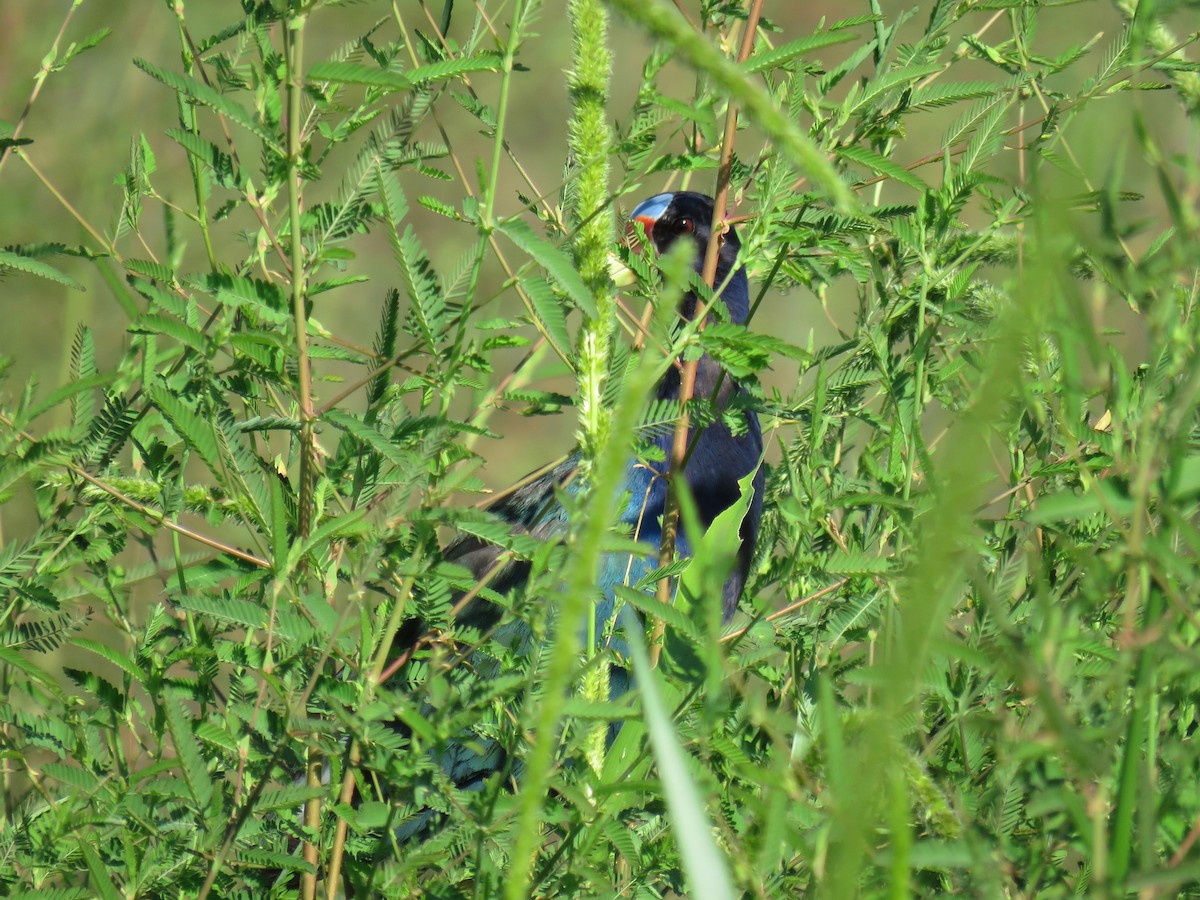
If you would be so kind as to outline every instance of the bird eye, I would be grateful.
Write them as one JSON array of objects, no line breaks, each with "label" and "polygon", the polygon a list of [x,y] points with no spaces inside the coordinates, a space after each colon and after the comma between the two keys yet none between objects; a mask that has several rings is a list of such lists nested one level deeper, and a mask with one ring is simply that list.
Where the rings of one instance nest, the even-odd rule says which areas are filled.
[{"label": "bird eye", "polygon": [[694,233],[696,227],[692,219],[686,217],[679,220],[679,227],[680,231],[685,231],[689,233]]}]

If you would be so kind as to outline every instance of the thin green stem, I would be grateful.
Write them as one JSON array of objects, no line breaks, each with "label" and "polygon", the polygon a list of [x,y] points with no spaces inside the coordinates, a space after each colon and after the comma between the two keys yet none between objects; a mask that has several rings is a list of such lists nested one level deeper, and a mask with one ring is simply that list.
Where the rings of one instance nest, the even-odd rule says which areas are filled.
[{"label": "thin green stem", "polygon": [[49,51],[43,57],[39,70],[34,77],[34,85],[18,120],[10,136],[10,143],[0,148],[0,171],[1,173],[10,151],[16,146],[29,116],[52,69],[54,61],[57,57],[59,45],[79,5],[79,2],[73,2],[69,8],[62,22]]},{"label": "thin green stem", "polygon": [[314,457],[312,377],[307,334],[307,319],[306,274],[304,270],[301,211],[303,185],[301,172],[303,148],[301,129],[303,40],[305,19],[296,17],[289,21],[286,32],[287,86],[288,207],[290,231],[291,293],[298,366],[298,401],[302,425],[299,475],[298,532],[301,537],[307,536],[311,525],[311,499]]},{"label": "thin green stem", "polygon": [[489,183],[483,187],[484,207],[481,221],[484,228],[489,232],[494,228],[494,214],[495,198],[500,176],[500,170],[504,152],[504,132],[508,114],[509,99],[515,56],[521,42],[527,0],[517,0],[513,13],[509,37],[503,56],[501,66],[501,79],[495,128],[493,138],[493,147]]},{"label": "thin green stem", "polygon": [[[373,701],[379,686],[385,680],[388,661],[396,635],[404,619],[415,580],[414,572],[420,571],[424,557],[419,547],[410,559],[410,569],[403,579],[385,625],[367,676],[363,681],[358,707],[361,711]],[[339,816],[330,852],[326,878],[326,900],[335,900],[340,886],[340,878],[349,824],[345,818]],[[361,758],[361,749],[358,739],[353,739],[346,757],[346,764],[339,793],[339,803],[347,806],[352,802],[355,788],[355,772]]]},{"label": "thin green stem", "polygon": [[523,900],[533,875],[537,847],[541,840],[540,811],[546,801],[546,787],[558,741],[562,709],[578,656],[579,634],[576,624],[586,612],[595,588],[595,575],[600,564],[604,536],[616,514],[629,453],[641,409],[635,398],[646,397],[660,376],[659,361],[651,354],[643,354],[637,370],[627,378],[615,408],[607,439],[594,461],[586,511],[561,580],[565,585],[557,616],[559,624],[549,650],[550,661],[540,682],[538,704],[530,713],[532,742],[518,802],[519,808],[516,836],[512,856],[513,866],[506,884],[506,897],[510,900]]},{"label": "thin green stem", "polygon": [[[195,219],[201,232],[209,265],[211,271],[216,272],[218,267],[210,233],[206,205],[207,193],[200,161],[194,154],[186,154],[192,180],[192,185],[196,203],[196,214]],[[191,43],[188,37],[184,16],[184,7],[181,2],[173,7],[176,14],[183,67],[188,74],[193,74],[199,62],[193,55]],[[180,122],[184,129],[199,137],[195,107],[185,101],[180,97],[176,97],[180,113]]]},{"label": "thin green stem", "polygon": [[[313,397],[307,331],[307,304],[301,221],[303,140],[301,126],[303,86],[303,42],[306,17],[294,12],[285,23],[288,177],[287,193],[289,218],[291,295],[297,355],[299,417],[301,421],[297,514],[297,532],[301,539],[308,536],[311,526],[315,454]],[[317,845],[306,839],[303,849],[304,859],[313,867],[302,878],[302,896],[308,900],[316,897],[319,858]],[[320,787],[324,757],[310,745],[306,766],[306,780],[309,787]],[[305,803],[304,819],[306,828],[316,832],[320,825],[321,803],[319,798],[313,798]]]}]

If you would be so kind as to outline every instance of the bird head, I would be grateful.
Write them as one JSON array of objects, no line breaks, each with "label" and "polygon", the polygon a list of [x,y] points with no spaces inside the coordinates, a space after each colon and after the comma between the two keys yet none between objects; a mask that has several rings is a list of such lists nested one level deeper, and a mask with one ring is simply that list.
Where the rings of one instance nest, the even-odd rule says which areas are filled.
[{"label": "bird head", "polygon": [[[647,237],[658,253],[664,253],[679,240],[687,240],[694,249],[695,271],[701,273],[711,233],[714,204],[709,196],[691,190],[659,194],[643,201],[634,209],[630,217],[630,223],[641,222]],[[726,284],[720,295],[735,323],[744,324],[749,312],[749,287],[744,268],[738,264],[738,255],[741,245],[733,226],[727,226],[721,237],[715,286]]]}]

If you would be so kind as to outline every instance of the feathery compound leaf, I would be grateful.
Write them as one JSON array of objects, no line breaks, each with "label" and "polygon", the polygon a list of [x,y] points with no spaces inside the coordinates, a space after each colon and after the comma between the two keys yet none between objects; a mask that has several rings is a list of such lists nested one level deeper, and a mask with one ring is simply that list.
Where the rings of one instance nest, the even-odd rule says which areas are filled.
[{"label": "feathery compound leaf", "polygon": [[663,399],[653,399],[647,403],[642,419],[638,426],[638,436],[646,440],[672,433],[681,413],[682,405],[677,398],[665,398]]},{"label": "feathery compound leaf", "polygon": [[374,68],[348,62],[323,62],[315,65],[309,70],[308,77],[310,81],[320,81],[357,84],[383,88],[388,92],[411,90],[415,85],[406,75],[382,69]]},{"label": "feathery compound leaf", "polygon": [[469,57],[461,57],[414,68],[404,73],[413,85],[422,85],[432,82],[475,72],[500,70],[502,60],[498,54],[491,52]]},{"label": "feathery compound leaf", "polygon": [[135,322],[130,325],[129,332],[135,334],[154,334],[167,336],[192,349],[206,356],[209,352],[209,340],[203,332],[184,323],[173,317],[154,313],[146,313],[139,316]]},{"label": "feathery compound leaf", "polygon": [[[87,467],[107,465],[120,448],[126,444],[130,433],[137,420],[138,412],[130,407],[125,396],[109,393],[99,414],[91,421],[88,434],[84,442],[85,450],[76,456],[76,461]],[[0,486],[4,485],[4,470],[0,468]],[[85,492],[101,489],[89,486],[84,488]],[[157,485],[147,491],[157,493]]]},{"label": "feathery compound leaf", "polygon": [[307,800],[313,798],[322,796],[329,789],[323,786],[314,788],[303,785],[294,785],[286,788],[264,791],[255,805],[255,810],[292,810],[297,808]]},{"label": "feathery compound leaf", "polygon": [[263,606],[249,601],[228,597],[217,597],[212,595],[187,592],[181,592],[174,597],[175,604],[181,608],[207,615],[243,628],[262,628],[266,621],[266,611]]},{"label": "feathery compound leaf", "polygon": [[865,85],[858,94],[847,100],[852,112],[859,112],[875,100],[887,93],[900,87],[904,87],[925,77],[942,71],[944,65],[937,63],[927,65],[909,66],[896,69],[890,69]]},{"label": "feathery compound leaf", "polygon": [[102,860],[97,852],[94,844],[81,837],[77,837],[78,849],[84,858],[89,875],[88,886],[100,900],[120,900],[121,896],[114,874]]},{"label": "feathery compound leaf", "polygon": [[135,58],[133,63],[153,77],[177,92],[196,101],[245,128],[260,139],[275,152],[282,156],[285,152],[277,142],[276,137],[242,106],[204,84],[170,71],[162,69],[143,59]]},{"label": "feathery compound leaf", "polygon": [[57,763],[47,763],[44,768],[45,773],[63,783],[87,792],[94,790],[100,785],[100,779],[92,773],[78,767]]},{"label": "feathery compound leaf", "polygon": [[863,629],[877,618],[879,602],[879,592],[873,592],[866,595],[853,596],[843,605],[838,606],[829,617],[820,635],[820,640],[824,642],[838,641],[856,629]]},{"label": "feathery compound leaf", "polygon": [[162,701],[170,734],[177,754],[177,760],[185,781],[201,815],[206,814],[214,794],[214,787],[202,749],[193,732],[191,717],[186,713],[185,705],[190,699],[184,692],[169,688]]},{"label": "feathery compound leaf", "polygon": [[[661,620],[672,629],[693,639],[699,640],[703,634],[695,621],[690,617],[689,612],[673,604],[664,604],[652,594],[619,584],[616,588],[616,595],[625,603],[641,611],[652,618]],[[672,569],[673,573],[686,572],[690,564],[687,559],[675,563]],[[655,575],[661,577],[661,571],[656,570]]]},{"label": "feathery compound leaf", "polygon": [[402,235],[393,240],[393,248],[404,279],[407,293],[411,302],[409,322],[416,325],[416,331],[425,341],[430,352],[437,348],[449,319],[450,306],[446,301],[436,274],[413,228],[407,225]]},{"label": "feathery compound leaf", "polygon": [[743,377],[768,367],[773,356],[781,355],[803,360],[811,358],[809,353],[778,338],[753,332],[743,326],[725,322],[713,324],[699,334],[698,339],[702,347],[715,358],[734,376]]},{"label": "feathery compound leaf", "polygon": [[381,162],[377,160],[375,164],[375,185],[383,205],[384,218],[393,233],[398,231],[400,222],[404,219],[408,212],[407,200],[396,174]]},{"label": "feathery compound leaf", "polygon": [[0,278],[9,271],[19,271],[38,276],[62,284],[75,290],[83,291],[84,287],[74,279],[51,266],[41,261],[6,250],[0,249]]},{"label": "feathery compound leaf", "polygon": [[597,314],[593,297],[575,268],[572,258],[565,252],[544,238],[537,235],[523,219],[512,219],[498,224],[497,229],[538,262],[550,275],[553,280],[578,308],[591,318]]},{"label": "feathery compound leaf", "polygon": [[1126,30],[1118,35],[1106,49],[1097,70],[1096,75],[1085,81],[1081,89],[1081,93],[1089,93],[1094,87],[1111,79],[1128,63],[1130,31]]},{"label": "feathery compound leaf", "polygon": [[158,281],[165,285],[174,285],[176,281],[175,273],[168,267],[160,263],[133,258],[124,260],[124,266],[130,271]]},{"label": "feathery compound leaf", "polygon": [[858,35],[848,30],[840,30],[817,33],[809,37],[789,42],[775,48],[762,50],[751,56],[744,65],[746,72],[752,74],[785,65],[794,59],[815,50],[858,39]]},{"label": "feathery compound leaf", "polygon": [[172,128],[165,131],[166,135],[177,143],[198,160],[212,175],[217,184],[230,189],[242,189],[244,180],[232,157],[215,146],[192,132]]},{"label": "feathery compound leaf", "polygon": [[836,152],[839,157],[851,160],[860,164],[873,171],[911,187],[922,193],[928,190],[928,186],[913,173],[903,167],[870,149],[862,146],[840,147]]},{"label": "feathery compound leaf", "polygon": [[133,660],[107,645],[85,638],[74,638],[69,642],[73,645],[90,651],[128,674],[139,684],[145,684],[146,675]]},{"label": "feathery compound leaf", "polygon": [[522,286],[530,302],[533,314],[537,320],[539,328],[563,359],[571,360],[573,346],[567,329],[564,307],[546,280],[536,275],[522,279]]},{"label": "feathery compound leaf", "polygon": [[[378,359],[389,360],[395,355],[396,343],[399,331],[399,292],[392,288],[387,293],[383,306],[379,328],[374,341],[374,349]],[[390,373],[385,369],[368,384],[368,398],[370,407],[373,407],[381,401],[390,382]]]},{"label": "feathery compound leaf", "polygon": [[461,220],[461,215],[456,208],[433,197],[427,195],[423,195],[417,198],[417,202],[426,209],[452,220],[457,221]]},{"label": "feathery compound leaf", "polygon": [[82,612],[73,611],[59,614],[44,620],[31,620],[22,622],[0,634],[0,645],[12,650],[28,650],[39,653],[51,653],[55,651],[87,622],[88,616]]},{"label": "feathery compound leaf", "polygon": [[914,89],[910,99],[911,106],[915,109],[932,109],[950,105],[965,100],[989,97],[1003,87],[993,82],[978,81],[968,82],[935,82]]},{"label": "feathery compound leaf", "polygon": [[[71,368],[72,380],[89,379],[97,375],[94,338],[90,329],[80,323],[73,342],[71,352]],[[77,433],[89,427],[94,413],[94,403],[90,391],[75,395],[72,401],[72,421]]]},{"label": "feathery compound leaf", "polygon": [[321,417],[342,430],[352,435],[398,467],[404,468],[412,464],[412,453],[398,446],[390,437],[371,425],[354,416],[336,409],[330,409]]},{"label": "feathery compound leaf", "polygon": [[199,454],[211,471],[221,472],[221,462],[220,443],[214,423],[206,417],[199,415],[160,383],[156,382],[149,386],[149,395],[154,403],[187,446]]},{"label": "feathery compound leaf", "polygon": [[289,567],[293,566],[305,555],[319,549],[327,550],[330,542],[366,533],[369,525],[367,518],[370,510],[366,507],[361,507],[341,516],[326,519],[306,540],[293,544],[289,558]]},{"label": "feathery compound leaf", "polygon": [[111,383],[113,376],[107,372],[97,374],[71,382],[58,388],[37,403],[30,404],[23,412],[23,422],[28,423],[67,400],[100,387],[106,387]]},{"label": "feathery compound leaf", "polygon": [[265,321],[280,324],[291,321],[286,299],[279,285],[267,281],[217,273],[209,273],[201,278],[188,280],[189,285],[211,294],[223,303],[235,307],[250,307]]},{"label": "feathery compound leaf", "polygon": [[1020,83],[1020,79],[1015,79],[1000,91],[976,104],[953,123],[946,133],[942,141],[945,146],[952,146],[958,142],[992,114],[998,105],[1006,109],[1016,95],[1016,89]]},{"label": "feathery compound leaf", "polygon": [[1009,102],[995,104],[984,119],[978,124],[966,149],[957,162],[961,175],[975,171],[980,164],[991,159],[999,149],[1004,139],[1004,135],[1001,127],[1007,116],[1011,102],[1016,99],[1014,94],[1003,98]]},{"label": "feathery compound leaf", "polygon": [[824,571],[831,575],[871,575],[887,573],[892,566],[892,561],[886,558],[863,553],[839,553],[830,557],[823,566]]}]

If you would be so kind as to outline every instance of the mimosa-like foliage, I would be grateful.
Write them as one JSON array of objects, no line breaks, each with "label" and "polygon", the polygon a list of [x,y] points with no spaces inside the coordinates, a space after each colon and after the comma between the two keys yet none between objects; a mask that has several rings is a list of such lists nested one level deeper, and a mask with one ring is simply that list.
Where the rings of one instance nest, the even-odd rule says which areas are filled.
[{"label": "mimosa-like foliage", "polygon": [[[430,897],[1163,896],[1200,891],[1200,431],[1200,88],[1187,4],[932,1],[896,13],[871,0],[828,22],[802,4],[733,0],[587,0],[358,4],[313,0],[140,4],[135,14],[76,0],[56,36],[40,6],[20,40],[51,50],[28,72],[5,59],[0,129],[0,279],[6,310],[87,295],[67,330],[6,328],[0,404],[0,772],[0,894],[10,897]],[[736,519],[715,522],[690,564],[663,559],[643,582],[617,591],[647,624],[626,641],[636,689],[610,699],[609,658],[582,629],[605,552],[630,544],[611,524],[638,436],[721,415],[702,402],[648,401],[666,368],[705,351],[744,385],[768,437],[766,514],[741,612],[722,628],[719,589],[738,542]],[[710,294],[679,259],[648,260],[624,222],[635,202],[666,189],[715,191],[723,166],[755,296],[750,325],[679,323],[674,306],[685,286]],[[39,119],[43,87],[132,79],[171,104],[137,111],[124,169],[100,172],[104,212],[59,185],[89,155],[64,122]],[[552,544],[515,532],[484,508],[499,486],[483,462],[507,457],[521,472],[568,452],[573,435],[583,449],[586,488],[563,499],[568,537]],[[441,557],[456,532],[495,541],[531,570],[526,586],[502,596]],[[496,774],[465,790],[442,765],[462,748],[495,755]],[[488,633],[454,622],[465,593],[505,608]],[[175,48],[134,43],[135,16],[168,23]],[[560,129],[547,129],[539,102],[567,112]],[[89,35],[80,18],[93,11],[114,21]],[[39,192],[36,208],[8,199],[24,184]]]}]

